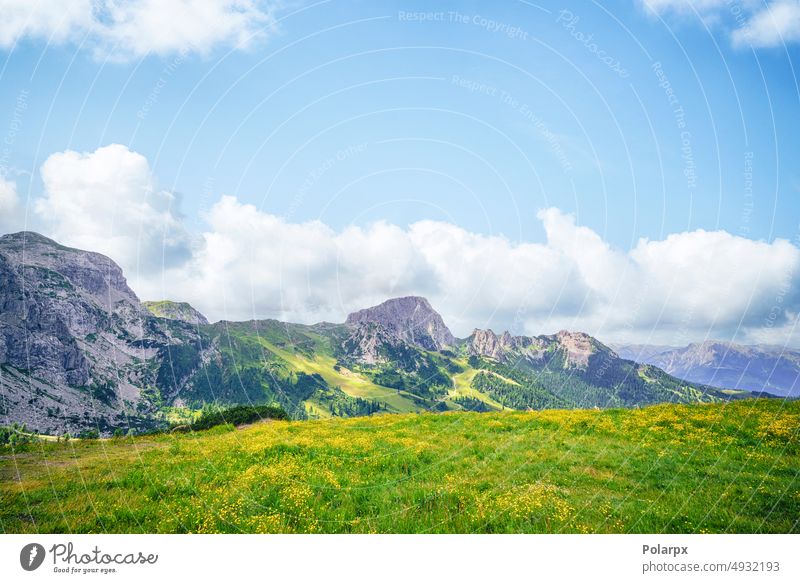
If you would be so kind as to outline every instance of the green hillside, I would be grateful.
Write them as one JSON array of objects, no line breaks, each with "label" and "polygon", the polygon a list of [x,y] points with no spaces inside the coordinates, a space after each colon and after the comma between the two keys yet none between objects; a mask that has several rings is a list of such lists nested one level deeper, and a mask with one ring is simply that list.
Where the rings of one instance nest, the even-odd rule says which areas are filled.
[{"label": "green hillside", "polygon": [[[200,362],[200,346],[188,347],[192,354],[185,368],[192,373],[190,381],[180,392],[180,399],[189,406],[197,407],[210,402],[226,404],[275,402],[279,404],[295,418],[368,415],[379,412],[413,412],[425,407],[415,395],[376,384],[367,377],[340,365],[334,355],[334,344],[341,333],[340,327],[315,327],[265,320],[246,322],[223,322],[201,328],[204,343],[214,347],[219,356],[206,363]],[[174,366],[172,358],[167,364]]]},{"label": "green hillside", "polygon": [[[0,325],[0,409],[5,425],[24,425],[27,431],[52,436],[87,436],[153,432],[192,420],[201,409],[246,405],[280,406],[294,420],[423,412],[524,410],[635,407],[659,403],[722,402],[751,395],[724,391],[677,379],[655,367],[624,360],[598,340],[582,332],[563,330],[551,335],[520,336],[477,329],[467,338],[457,339],[427,299],[419,296],[397,297],[349,314],[344,323],[294,324],[270,319],[210,324],[205,316],[186,302],[167,300],[142,302],[127,285],[121,268],[104,256],[64,247],[33,232],[0,237],[0,265],[5,283],[0,303],[9,307]],[[30,314],[20,298],[36,308]]]},{"label": "green hillside", "polygon": [[632,532],[800,532],[800,402],[758,399],[707,405],[661,405],[639,409],[384,415],[367,418],[264,422],[238,429],[224,425],[205,432],[58,443],[40,442],[0,454],[0,527],[5,532],[47,533],[128,532],[588,532],[609,533]]},{"label": "green hillside", "polygon": [[[176,397],[181,405],[196,409],[208,403],[230,404],[273,403],[282,406],[294,420],[424,411],[487,411],[507,409],[523,410],[553,408],[631,407],[666,402],[685,403],[726,401],[737,396],[677,379],[654,367],[620,359],[596,340],[584,364],[574,365],[565,349],[554,343],[536,359],[523,351],[511,352],[503,360],[470,354],[468,340],[461,341],[450,350],[430,351],[395,338],[379,325],[364,324],[357,328],[334,324],[302,325],[269,320],[243,322],[222,322],[197,328],[196,339],[169,348],[159,372],[159,389],[167,405]],[[364,356],[365,346],[373,352]]]}]

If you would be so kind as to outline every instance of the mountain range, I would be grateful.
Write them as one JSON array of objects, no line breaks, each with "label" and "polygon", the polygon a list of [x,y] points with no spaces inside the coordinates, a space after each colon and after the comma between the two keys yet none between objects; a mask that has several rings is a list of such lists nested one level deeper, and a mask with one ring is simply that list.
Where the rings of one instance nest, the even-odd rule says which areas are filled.
[{"label": "mountain range", "polygon": [[119,427],[140,432],[164,424],[168,412],[177,407],[199,408],[206,404],[278,403],[295,419],[367,415],[392,412],[607,407],[632,407],[665,402],[684,403],[717,401],[753,395],[742,391],[717,389],[702,382],[683,381],[654,365],[626,359],[596,339],[581,332],[562,331],[554,335],[520,336],[477,329],[468,338],[456,339],[426,298],[400,297],[349,315],[344,323],[294,324],[269,319],[211,323],[189,304],[169,301],[141,302],[128,285],[119,266],[104,255],[66,247],[36,233],[26,232],[0,236],[0,424],[24,423],[32,430],[47,434],[78,433],[94,428],[106,435]]},{"label": "mountain range", "polygon": [[778,396],[800,397],[800,351],[784,347],[767,345],[746,345],[717,341],[706,341],[681,347],[638,345],[615,345],[614,349],[623,357],[654,365],[679,378],[732,390],[745,390],[756,393],[766,393]]}]

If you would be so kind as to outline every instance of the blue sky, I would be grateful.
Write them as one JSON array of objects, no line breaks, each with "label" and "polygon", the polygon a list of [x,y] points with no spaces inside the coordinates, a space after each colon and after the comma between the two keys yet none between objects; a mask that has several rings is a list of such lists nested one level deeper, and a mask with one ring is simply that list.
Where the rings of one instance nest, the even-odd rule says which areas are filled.
[{"label": "blue sky", "polygon": [[[60,219],[36,203],[50,196],[40,168],[54,153],[89,153],[116,143],[145,158],[152,188],[169,194],[170,215],[193,250],[208,244],[212,211],[224,195],[292,225],[318,220],[335,233],[384,221],[405,230],[422,220],[453,224],[474,236],[501,236],[511,244],[548,244],[547,225],[536,213],[554,207],[619,253],[627,254],[644,240],[663,241],[671,235],[702,230],[768,243],[800,236],[800,94],[796,74],[798,25],[764,25],[764,10],[800,12],[796,2],[736,3],[621,0],[609,3],[453,2],[390,2],[247,3],[250,22],[238,21],[218,34],[208,22],[198,23],[197,44],[181,44],[173,35],[136,43],[113,27],[114,14],[87,25],[84,0],[74,2],[75,17],[63,26],[30,24],[41,15],[12,0],[6,1],[24,16],[0,29],[0,129],[9,139],[0,170],[17,191],[17,214],[1,223],[6,232],[27,226],[82,243],[76,223],[53,225]],[[358,294],[317,312],[273,302],[259,308],[206,307],[218,315],[252,311],[254,316],[335,317],[347,306],[368,299]],[[520,304],[504,305],[495,297],[473,312],[474,297],[453,309],[452,318],[509,327]],[[603,331],[608,315],[583,318],[596,298],[583,299],[567,314],[554,309],[525,324],[524,330],[557,325],[587,325]],[[795,259],[793,254],[769,288],[751,292],[765,299],[753,321],[753,330],[765,322],[787,276],[794,297]],[[722,327],[716,319],[701,322],[687,337],[744,335],[734,314]],[[624,331],[618,321],[607,333],[620,339],[653,339],[653,322]],[[149,268],[141,254],[132,262],[104,247],[135,279]],[[796,312],[782,313],[780,341],[793,341]],[[154,17],[152,5],[143,23],[171,26],[180,13]],[[167,293],[173,281],[161,269],[157,284]],[[152,278],[136,291],[155,293]],[[668,340],[679,335],[676,313]],[[743,339],[764,340],[756,332],[746,332]],[[158,34],[144,26],[138,38]],[[415,285],[398,285],[395,289],[414,292]],[[136,26],[136,12],[125,23]]]},{"label": "blue sky", "polygon": [[[270,212],[284,213],[307,176],[342,148],[368,144],[356,163],[339,165],[294,208],[298,219],[322,218],[336,226],[349,224],[366,203],[390,202],[392,208],[361,216],[360,221],[386,216],[401,224],[423,218],[448,218],[471,229],[525,239],[543,237],[532,218],[539,207],[555,206],[578,214],[579,220],[626,248],[639,237],[659,238],[670,232],[701,227],[741,232],[746,225],[754,238],[795,237],[798,212],[798,91],[792,67],[796,46],[756,50],[732,47],[726,26],[712,26],[710,32],[688,17],[665,15],[661,21],[630,0],[603,9],[583,3],[563,5],[581,20],[570,30],[555,8],[540,10],[522,3],[332,2],[285,15],[274,34],[246,52],[221,47],[204,57],[172,55],[110,64],[72,46],[43,47],[41,41],[27,40],[5,57],[0,109],[12,112],[20,90],[29,91],[29,105],[8,165],[33,173],[46,155],[66,149],[88,151],[108,143],[123,143],[148,157],[162,185],[184,194],[183,212],[194,217],[205,199],[198,193],[233,194]],[[681,134],[651,65],[660,61],[686,113],[697,176],[696,188],[688,188],[681,156]],[[472,23],[450,22],[451,11],[517,25],[528,37],[513,38]],[[572,169],[565,171],[557,148],[517,109],[502,99],[503,92],[536,114],[556,138]],[[631,74],[623,79],[570,34],[575,31],[588,35]],[[748,224],[744,225],[744,157],[751,151],[757,187]],[[401,21],[402,13],[439,11],[446,21],[418,22]],[[495,97],[454,83],[453,77],[498,89]],[[320,212],[330,193],[346,188],[337,204]],[[471,155],[440,142],[458,143],[487,160],[480,164]],[[383,172],[347,188],[372,170]],[[391,200],[424,198],[430,205]],[[417,169],[436,170],[462,182]]]}]

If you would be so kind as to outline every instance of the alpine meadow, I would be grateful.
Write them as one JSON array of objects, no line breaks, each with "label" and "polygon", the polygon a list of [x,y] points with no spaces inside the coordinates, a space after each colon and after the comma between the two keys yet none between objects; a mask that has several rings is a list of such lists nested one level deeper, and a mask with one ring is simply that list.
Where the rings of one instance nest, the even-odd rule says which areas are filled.
[{"label": "alpine meadow", "polygon": [[608,0],[604,2],[385,0],[0,0],[0,581],[114,575],[116,582],[267,579],[337,583],[415,581],[633,581],[714,573],[722,580],[800,581],[796,547],[800,524],[800,108],[800,0]]},{"label": "alpine meadow", "polygon": [[0,259],[6,270],[3,298],[7,362],[3,364],[4,413],[19,420],[3,430],[1,523],[8,532],[254,532],[258,533],[321,532],[577,532],[795,532],[800,514],[798,473],[800,402],[682,381],[655,367],[624,359],[587,334],[563,331],[551,336],[527,337],[476,329],[467,339],[456,339],[426,298],[402,297],[350,314],[343,324],[298,325],[271,320],[211,323],[188,303],[141,302],[127,285],[119,267],[106,257],[66,247],[32,232],[0,237]]}]

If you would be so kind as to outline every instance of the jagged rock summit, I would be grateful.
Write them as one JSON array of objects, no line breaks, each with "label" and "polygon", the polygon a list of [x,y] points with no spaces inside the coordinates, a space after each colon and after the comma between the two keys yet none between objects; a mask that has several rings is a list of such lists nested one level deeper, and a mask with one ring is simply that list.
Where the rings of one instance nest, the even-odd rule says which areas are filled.
[{"label": "jagged rock summit", "polygon": [[66,247],[38,233],[24,231],[0,236],[0,252],[7,262],[21,269],[27,270],[27,274],[43,276],[42,285],[55,285],[65,289],[70,286],[84,298],[108,310],[113,310],[120,301],[138,307],[139,301],[136,295],[128,286],[121,268],[111,259],[99,253]]},{"label": "jagged rock summit", "polygon": [[415,296],[409,296],[388,300],[376,306],[358,311],[349,315],[346,320],[346,325],[354,327],[367,323],[374,323],[378,324],[399,338],[411,344],[422,347],[427,350],[437,351],[454,345],[456,341],[440,315],[433,309],[426,298]]},{"label": "jagged rock summit", "polygon": [[162,349],[170,341],[128,285],[120,267],[102,254],[67,247],[34,232],[20,232],[0,237],[0,412],[5,418],[51,434],[97,426],[110,427],[132,417],[147,416],[153,409],[143,397],[143,387],[154,386]]},{"label": "jagged rock summit", "polygon": [[467,340],[467,350],[470,355],[481,356],[486,356],[501,361],[506,360],[506,354],[514,349],[515,343],[514,338],[507,331],[499,336],[489,329],[475,329]]},{"label": "jagged rock summit", "polygon": [[530,360],[542,360],[548,353],[559,352],[563,355],[563,366],[587,369],[591,356],[598,355],[615,359],[619,357],[609,348],[590,336],[582,332],[574,332],[563,330],[554,335],[544,335],[532,337],[524,336],[513,336],[507,331],[498,336],[491,330],[475,329],[466,341],[468,355],[485,356],[501,362],[513,361],[520,357]]},{"label": "jagged rock summit", "polygon": [[147,301],[143,302],[143,306],[149,310],[156,317],[180,321],[188,324],[199,325],[210,324],[206,317],[187,302],[179,302],[167,300],[160,301]]}]

